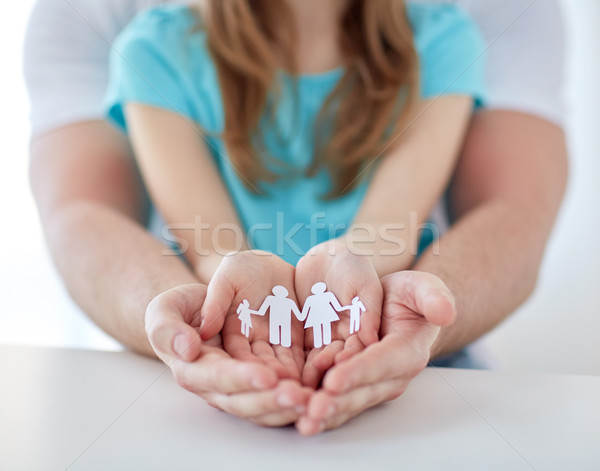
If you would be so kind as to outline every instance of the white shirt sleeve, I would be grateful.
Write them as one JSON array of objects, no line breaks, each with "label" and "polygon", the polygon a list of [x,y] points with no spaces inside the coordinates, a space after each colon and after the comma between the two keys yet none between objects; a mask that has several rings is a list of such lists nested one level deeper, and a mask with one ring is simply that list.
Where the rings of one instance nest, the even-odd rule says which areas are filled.
[{"label": "white shirt sleeve", "polygon": [[37,0],[30,17],[25,39],[24,56],[24,75],[31,103],[30,114],[32,137],[69,124],[89,120],[104,119],[102,103],[108,80],[108,61],[111,45],[118,34],[140,10],[169,1],[161,0]]},{"label": "white shirt sleeve", "polygon": [[565,75],[565,39],[562,14],[558,0],[409,0],[413,2],[436,3],[454,3],[465,9],[477,23],[486,41],[486,83],[488,92],[487,109],[500,109],[518,111],[537,116],[562,126],[564,121],[565,107],[563,96],[563,90]]},{"label": "white shirt sleeve", "polygon": [[470,8],[483,33],[488,45],[486,79],[489,93],[488,108],[512,110],[535,115],[562,126],[565,118],[564,88],[565,74],[565,38],[562,14],[556,0],[470,0]]}]

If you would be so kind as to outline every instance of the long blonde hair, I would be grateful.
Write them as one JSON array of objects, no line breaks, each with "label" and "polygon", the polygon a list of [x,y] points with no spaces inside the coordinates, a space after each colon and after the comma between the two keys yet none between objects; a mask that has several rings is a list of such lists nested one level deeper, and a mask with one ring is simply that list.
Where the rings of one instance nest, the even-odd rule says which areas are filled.
[{"label": "long blonde hair", "polygon": [[[345,63],[345,73],[324,103],[316,120],[314,157],[306,175],[313,175],[324,166],[332,179],[332,188],[325,198],[336,198],[355,187],[359,173],[383,150],[405,118],[418,93],[418,58],[414,47],[413,38],[403,0],[349,0],[342,17],[339,40]],[[295,75],[298,69],[295,59],[295,34],[293,14],[283,0],[207,0],[202,9],[200,21],[207,34],[207,43],[216,65],[225,114],[225,125],[222,137],[233,165],[252,182],[274,180],[279,176],[265,165],[268,160],[277,161],[276,156],[267,156],[258,127],[263,116],[273,117],[276,100],[268,99],[273,90],[277,90],[276,73],[283,68]]]}]

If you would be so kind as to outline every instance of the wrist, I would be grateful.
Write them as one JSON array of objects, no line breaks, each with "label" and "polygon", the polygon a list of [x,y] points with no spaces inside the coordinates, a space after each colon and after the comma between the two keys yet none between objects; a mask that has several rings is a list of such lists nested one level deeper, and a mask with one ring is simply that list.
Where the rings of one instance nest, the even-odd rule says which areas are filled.
[{"label": "wrist", "polygon": [[208,285],[214,274],[223,260],[228,254],[219,254],[212,251],[210,254],[198,256],[194,264],[194,272],[201,283]]},{"label": "wrist", "polygon": [[408,246],[400,240],[395,240],[393,243],[380,237],[377,237],[371,234],[367,237],[353,229],[336,239],[336,251],[369,258],[373,264],[377,273],[380,278],[384,276],[392,273],[409,269],[414,262],[414,256]]}]

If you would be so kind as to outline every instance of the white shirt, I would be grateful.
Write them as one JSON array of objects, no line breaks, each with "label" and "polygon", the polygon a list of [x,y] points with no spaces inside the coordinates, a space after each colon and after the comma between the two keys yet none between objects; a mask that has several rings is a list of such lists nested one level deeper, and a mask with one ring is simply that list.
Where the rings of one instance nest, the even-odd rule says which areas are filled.
[{"label": "white shirt", "polygon": [[[108,79],[108,58],[111,45],[117,35],[139,10],[165,3],[189,3],[194,0],[38,0],[31,15],[25,42],[24,73],[31,101],[31,123],[33,136],[76,122],[103,118],[102,102]],[[562,87],[564,79],[564,44],[562,18],[556,0],[538,0],[532,4],[531,0],[453,0],[467,10],[477,22],[487,42],[487,81],[489,93],[488,108],[520,111],[541,117],[561,125],[564,114]],[[412,0],[416,1],[439,2],[444,0]]]}]

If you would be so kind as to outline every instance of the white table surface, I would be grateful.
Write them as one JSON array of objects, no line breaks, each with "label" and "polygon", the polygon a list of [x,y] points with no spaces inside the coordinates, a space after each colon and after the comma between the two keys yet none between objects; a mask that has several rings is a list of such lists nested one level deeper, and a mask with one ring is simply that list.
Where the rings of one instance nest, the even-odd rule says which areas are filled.
[{"label": "white table surface", "polygon": [[337,430],[314,437],[301,437],[293,428],[263,429],[212,409],[190,393],[178,387],[163,364],[131,354],[12,346],[0,346],[0,470],[119,470],[180,469],[293,470],[336,469],[369,471],[376,469],[439,470],[600,470],[600,377],[595,377],[437,369],[425,370],[398,400],[371,410]]}]

